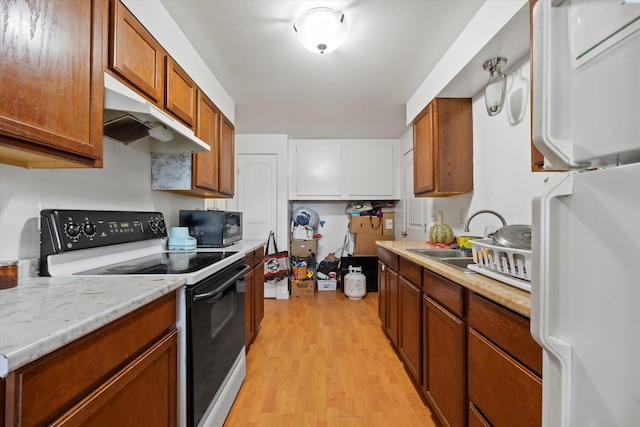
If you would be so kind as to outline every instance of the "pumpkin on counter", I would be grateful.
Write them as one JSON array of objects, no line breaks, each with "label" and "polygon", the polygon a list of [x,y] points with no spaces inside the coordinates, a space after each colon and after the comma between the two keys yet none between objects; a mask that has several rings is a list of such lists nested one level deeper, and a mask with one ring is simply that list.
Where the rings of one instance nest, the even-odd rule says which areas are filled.
[{"label": "pumpkin on counter", "polygon": [[442,218],[438,219],[438,223],[432,226],[429,231],[429,238],[431,243],[440,243],[449,244],[454,242],[455,238],[454,232],[450,226],[442,222]]}]

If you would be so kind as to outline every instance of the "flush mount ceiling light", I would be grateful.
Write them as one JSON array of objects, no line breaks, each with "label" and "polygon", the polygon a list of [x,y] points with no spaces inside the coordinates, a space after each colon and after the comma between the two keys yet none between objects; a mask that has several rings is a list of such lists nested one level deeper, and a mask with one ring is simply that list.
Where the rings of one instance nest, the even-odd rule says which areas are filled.
[{"label": "flush mount ceiling light", "polygon": [[506,65],[508,59],[501,57],[497,57],[492,59],[485,61],[483,65],[484,70],[489,71],[490,75],[489,79],[484,89],[486,109],[489,116],[494,116],[501,112],[505,102],[507,80],[505,75],[502,71],[501,67]]},{"label": "flush mount ceiling light", "polygon": [[348,31],[348,24],[345,15],[338,11],[324,7],[310,9],[296,20],[293,27],[296,32],[301,43],[305,48],[313,52],[321,54],[330,52],[338,48],[345,38]]}]

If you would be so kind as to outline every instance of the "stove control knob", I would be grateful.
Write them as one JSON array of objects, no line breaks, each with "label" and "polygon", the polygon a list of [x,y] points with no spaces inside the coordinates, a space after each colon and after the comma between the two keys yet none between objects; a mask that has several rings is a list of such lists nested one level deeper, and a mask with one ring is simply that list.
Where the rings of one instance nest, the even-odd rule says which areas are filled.
[{"label": "stove control knob", "polygon": [[164,232],[166,228],[165,221],[163,219],[159,219],[157,222],[157,228],[160,230],[158,231]]},{"label": "stove control knob", "polygon": [[87,237],[91,237],[95,236],[96,232],[96,226],[94,223],[88,222],[83,224],[83,232]]},{"label": "stove control knob", "polygon": [[68,237],[73,238],[77,238],[79,235],[81,230],[79,225],[76,223],[68,223],[65,228],[65,231]]}]

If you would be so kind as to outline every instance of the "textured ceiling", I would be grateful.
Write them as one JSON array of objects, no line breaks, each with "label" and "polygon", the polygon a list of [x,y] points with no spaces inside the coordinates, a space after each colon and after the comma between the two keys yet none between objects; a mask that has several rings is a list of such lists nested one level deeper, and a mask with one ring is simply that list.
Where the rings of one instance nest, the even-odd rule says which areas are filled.
[{"label": "textured ceiling", "polygon": [[[235,125],[237,134],[288,134],[290,138],[398,138],[406,132],[405,104],[485,0],[346,0],[324,1],[266,0],[160,0],[236,104]],[[324,55],[309,52],[298,43],[292,26],[294,19],[309,9],[324,5],[342,11],[350,22],[349,34],[343,45],[335,51]]]}]

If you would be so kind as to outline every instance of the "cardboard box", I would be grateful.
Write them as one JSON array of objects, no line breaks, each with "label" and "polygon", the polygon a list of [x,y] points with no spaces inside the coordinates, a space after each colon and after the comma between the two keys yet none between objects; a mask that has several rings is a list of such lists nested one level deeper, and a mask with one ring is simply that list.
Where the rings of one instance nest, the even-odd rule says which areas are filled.
[{"label": "cardboard box", "polygon": [[337,280],[335,279],[328,279],[324,280],[317,280],[317,285],[318,291],[335,291],[337,288]]},{"label": "cardboard box", "polygon": [[290,256],[307,257],[313,254],[317,254],[317,240],[293,240],[290,244]]},{"label": "cardboard box", "polygon": [[382,234],[384,235],[388,235],[395,236],[394,221],[395,217],[394,212],[383,212],[382,225],[383,230]]},{"label": "cardboard box", "polygon": [[291,298],[308,298],[314,296],[315,288],[315,280],[291,280]]},{"label": "cardboard box", "polygon": [[378,217],[362,216],[350,216],[350,233],[359,234],[382,235],[394,235],[394,212],[383,212],[382,218]]},{"label": "cardboard box", "polygon": [[355,242],[354,255],[359,256],[377,256],[377,245],[374,243],[377,241],[384,241],[395,240],[395,236],[391,235],[381,235],[359,234],[355,234]]}]

